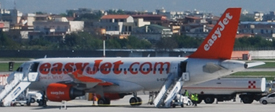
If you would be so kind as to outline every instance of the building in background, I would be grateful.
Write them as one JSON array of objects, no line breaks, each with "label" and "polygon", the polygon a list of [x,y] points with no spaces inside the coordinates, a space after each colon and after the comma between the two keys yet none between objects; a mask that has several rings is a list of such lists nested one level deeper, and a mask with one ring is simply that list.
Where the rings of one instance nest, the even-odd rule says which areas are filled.
[{"label": "building in background", "polygon": [[128,38],[126,37],[130,36],[134,26],[135,26],[134,19],[132,16],[128,15],[106,15],[102,16],[99,22],[94,23],[94,26],[95,30],[101,29],[105,29],[106,30],[106,34],[108,38],[118,38],[122,39],[123,38]]},{"label": "building in background", "polygon": [[142,27],[136,27],[132,33],[132,35],[140,39],[146,39],[150,41],[154,41],[159,40],[162,38],[167,38],[172,37],[173,32],[172,32],[170,28],[161,26],[156,24],[152,24],[150,25],[146,25]]}]

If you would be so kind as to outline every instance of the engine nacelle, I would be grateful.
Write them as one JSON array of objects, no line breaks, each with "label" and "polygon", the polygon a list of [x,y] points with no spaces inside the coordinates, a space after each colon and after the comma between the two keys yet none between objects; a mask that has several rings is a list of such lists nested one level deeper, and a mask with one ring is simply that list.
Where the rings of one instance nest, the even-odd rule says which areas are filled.
[{"label": "engine nacelle", "polygon": [[55,101],[60,102],[64,100],[67,101],[72,100],[79,96],[83,96],[85,93],[83,90],[79,90],[72,87],[73,86],[69,84],[55,83],[51,83],[53,84],[49,84],[46,91],[47,98],[51,101]]}]

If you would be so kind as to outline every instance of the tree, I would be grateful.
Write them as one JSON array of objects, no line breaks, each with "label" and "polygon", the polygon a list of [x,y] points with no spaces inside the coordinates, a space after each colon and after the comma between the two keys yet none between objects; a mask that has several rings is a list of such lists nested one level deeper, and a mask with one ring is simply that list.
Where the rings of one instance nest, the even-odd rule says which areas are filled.
[{"label": "tree", "polygon": [[161,40],[156,43],[156,47],[159,49],[169,49],[178,48],[178,44],[174,38],[161,38]]},{"label": "tree", "polygon": [[199,47],[199,46],[203,41],[205,39],[201,38],[199,38],[191,37],[182,35],[180,36],[175,36],[171,37],[178,43],[178,48],[195,48]]},{"label": "tree", "polygon": [[261,48],[274,47],[274,42],[269,40],[267,40],[259,36],[254,36],[256,37],[244,37],[236,39],[235,42],[234,48],[240,49],[239,48],[245,49],[249,48],[250,49],[257,49]]},{"label": "tree", "polygon": [[241,14],[240,19],[240,21],[255,21],[253,16],[249,15],[247,15]]},{"label": "tree", "polygon": [[139,39],[133,36],[129,36],[126,42],[125,47],[125,48],[132,49],[146,49],[151,48],[152,44],[147,40],[143,39]]},{"label": "tree", "polygon": [[45,12],[37,11],[39,12],[35,12],[35,14],[42,14],[40,15],[44,14],[48,14]]},{"label": "tree", "polygon": [[59,15],[63,17],[67,17],[67,14],[65,13],[60,13]]},{"label": "tree", "polygon": [[99,12],[97,13],[89,13],[83,14],[78,16],[75,20],[88,21],[95,21],[99,20],[102,16],[103,14]]},{"label": "tree", "polygon": [[127,14],[121,9],[117,9],[119,10],[108,10],[107,13],[110,14]]},{"label": "tree", "polygon": [[5,35],[7,34],[1,31],[0,32],[0,48],[3,49],[9,49],[10,50],[15,49],[19,49],[20,47],[19,43],[18,43],[14,41],[10,38],[7,37],[9,36]]},{"label": "tree", "polygon": [[66,12],[68,13],[66,15],[69,17],[73,17],[74,15],[74,14],[73,10],[67,10]]}]

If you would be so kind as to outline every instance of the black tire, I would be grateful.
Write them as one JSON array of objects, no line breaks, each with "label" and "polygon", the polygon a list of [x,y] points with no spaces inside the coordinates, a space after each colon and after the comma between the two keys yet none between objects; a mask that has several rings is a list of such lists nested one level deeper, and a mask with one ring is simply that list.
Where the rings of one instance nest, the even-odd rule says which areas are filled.
[{"label": "black tire", "polygon": [[264,100],[263,99],[262,104],[266,105],[268,103],[266,102],[268,101]]},{"label": "black tire", "polygon": [[200,104],[202,101],[202,99],[199,99],[197,102],[197,104]]},{"label": "black tire", "polygon": [[32,104],[29,102],[27,102],[26,105],[29,106]]},{"label": "black tire", "polygon": [[241,101],[242,100],[244,104],[251,104],[253,101],[253,99],[248,96],[246,96],[242,97]]},{"label": "black tire", "polygon": [[141,105],[142,103],[142,99],[139,97],[137,97],[138,100],[137,105]]},{"label": "black tire", "polygon": [[214,102],[214,98],[210,96],[206,97],[205,96],[204,102],[207,104],[212,104]]},{"label": "black tire", "polygon": [[98,104],[98,105],[102,106],[103,105],[110,105],[110,100],[107,98],[99,98],[97,102]]},{"label": "black tire", "polygon": [[38,106],[44,106],[44,102],[41,100],[39,101],[38,102]]},{"label": "black tire", "polygon": [[[131,97],[129,101],[130,105],[133,106],[141,105],[141,102],[140,104],[141,99],[138,97]],[[139,101],[139,100],[140,100],[140,101]]]},{"label": "black tire", "polygon": [[176,104],[172,104],[172,107],[175,108],[176,106]]},{"label": "black tire", "polygon": [[184,107],[183,102],[180,106],[183,108]]},{"label": "black tire", "polygon": [[35,101],[34,97],[33,99],[32,97],[30,100],[30,103],[34,103]]}]

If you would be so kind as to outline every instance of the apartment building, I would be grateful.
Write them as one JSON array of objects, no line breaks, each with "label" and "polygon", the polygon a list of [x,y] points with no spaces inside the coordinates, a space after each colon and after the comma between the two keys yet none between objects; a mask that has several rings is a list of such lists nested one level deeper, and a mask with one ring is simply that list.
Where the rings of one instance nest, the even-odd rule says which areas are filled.
[{"label": "apartment building", "polygon": [[152,24],[150,25],[146,25],[142,27],[136,27],[132,33],[132,35],[140,39],[146,39],[150,41],[160,40],[162,38],[167,38],[172,37],[173,32],[172,32],[170,28],[164,27],[156,24]]},{"label": "apartment building", "polygon": [[275,28],[274,30],[275,26],[275,22],[240,22],[238,31],[240,35],[241,34],[251,34],[260,36],[266,38],[274,38],[275,36]]},{"label": "apartment building", "polygon": [[94,26],[95,30],[101,29],[105,29],[106,30],[105,34],[106,34],[108,38],[126,38],[130,35],[132,31],[134,26],[135,26],[134,19],[132,16],[128,15],[106,15],[102,16],[99,22],[94,23]]},{"label": "apartment building", "polygon": [[44,37],[46,37],[51,40],[50,38],[59,38],[57,39],[53,39],[56,40],[63,39],[67,33],[68,34],[69,34],[73,32],[83,31],[84,27],[84,21],[70,21],[65,17],[61,17],[57,16],[52,19],[53,20],[48,20],[34,21],[33,24],[34,29],[32,33],[31,31],[29,34],[29,39]]}]

